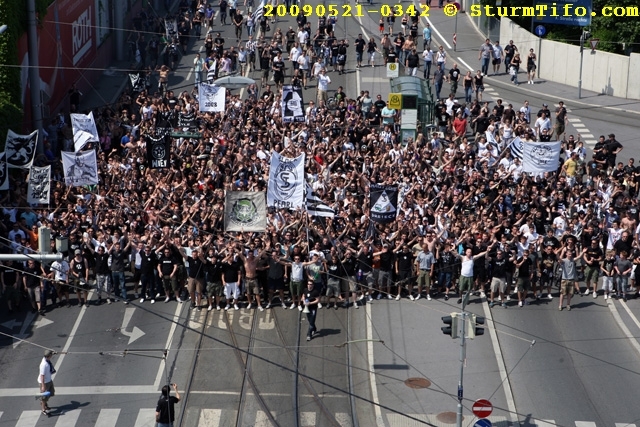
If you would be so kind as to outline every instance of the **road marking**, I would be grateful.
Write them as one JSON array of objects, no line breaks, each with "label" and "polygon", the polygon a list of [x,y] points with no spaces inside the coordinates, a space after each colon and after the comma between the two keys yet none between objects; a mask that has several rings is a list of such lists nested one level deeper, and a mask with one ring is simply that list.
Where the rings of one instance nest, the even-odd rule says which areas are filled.
[{"label": "road marking", "polygon": [[219,427],[221,419],[222,411],[221,409],[201,409],[199,421],[199,426],[215,427]]},{"label": "road marking", "polygon": [[126,330],[136,309],[135,307],[129,307],[125,309],[125,313],[123,318],[123,322],[120,331],[124,336],[129,337],[128,344],[129,345],[131,344],[146,334],[136,326],[134,326],[131,332],[127,332]]},{"label": "road marking", "polygon": [[426,20],[430,25],[432,29],[446,46],[447,46],[448,49],[452,49],[452,47],[437,29],[434,25],[429,19],[428,17],[425,17]]},{"label": "road marking", "polygon": [[637,327],[640,328],[640,322],[637,318],[632,312],[629,308],[627,303],[623,301],[621,304],[622,306],[630,317]]},{"label": "road marking", "polygon": [[[36,317],[36,313],[29,312],[26,316],[25,321],[20,325],[22,325],[21,329],[19,333],[14,335],[15,337],[21,339],[16,341],[14,338],[13,346],[14,350],[21,342],[23,342],[19,340],[25,340],[29,336],[26,332],[28,328]],[[84,310],[87,307],[83,307]]]},{"label": "road marking", "polygon": [[631,333],[623,321],[615,306],[614,302],[609,302],[607,305],[609,308],[614,319],[618,324],[623,333],[627,338],[630,343],[636,350],[640,355],[640,345]]},{"label": "road marking", "polygon": [[389,81],[389,79],[388,78],[378,77],[361,77],[362,83],[388,83]]},{"label": "road marking", "polygon": [[[56,387],[56,395],[89,395],[112,394],[158,394],[158,388],[150,385],[116,385],[112,386],[85,386],[63,387]],[[0,398],[7,397],[34,397],[34,387],[29,388],[8,388],[0,389]]]},{"label": "road marking", "polygon": [[[255,425],[254,423],[254,427],[273,427],[273,425],[270,420],[265,411],[257,411]],[[275,415],[273,412],[272,415],[275,419]]]},{"label": "road marking", "polygon": [[495,325],[493,321],[492,312],[488,305],[489,304],[482,304],[486,319],[487,319],[490,326],[486,328],[489,332],[500,375],[501,382],[506,399],[509,412],[509,417],[514,424],[512,425],[519,425],[518,419],[514,419],[513,415],[517,414],[517,410],[512,390],[510,384],[510,380],[508,377],[503,355],[501,351],[500,344],[497,338],[497,333],[495,329]]},{"label": "road marking", "polygon": [[366,326],[366,331],[368,343],[367,344],[367,352],[369,368],[369,377],[376,420],[377,427],[384,427],[385,425],[381,410],[377,388],[375,375],[374,360],[373,339],[372,332],[371,311],[370,304],[365,304]]},{"label": "road marking", "polygon": [[314,412],[301,412],[300,421],[300,426],[303,427],[315,427],[316,425],[316,413]]},{"label": "road marking", "polygon": [[190,81],[191,78],[195,68],[193,67],[192,66],[189,70],[189,71],[187,75],[186,80],[187,82]]},{"label": "road marking", "polygon": [[[164,349],[170,349],[171,345],[174,334],[177,327],[180,313],[183,306],[182,304],[177,304],[175,310],[174,315],[168,337]],[[163,359],[160,364],[156,379],[154,380],[154,386],[157,391],[159,387],[165,373],[165,360]]]},{"label": "road marking", "polygon": [[582,134],[580,135],[586,139],[593,139],[595,138],[594,135],[590,133],[585,133],[587,134]]},{"label": "road marking", "polygon": [[120,413],[120,409],[101,409],[98,418],[94,427],[115,427]]},{"label": "road marking", "polygon": [[576,427],[597,427],[595,422],[579,421],[575,421],[575,423]]},{"label": "road marking", "polygon": [[58,418],[55,427],[74,427],[76,424],[79,418],[81,410],[77,409],[68,412],[64,412],[57,417]]},{"label": "road marking", "polygon": [[636,427],[636,424],[620,423],[615,423],[615,427]]},{"label": "road marking", "polygon": [[554,420],[535,420],[535,425],[538,427],[557,427],[557,425]]},{"label": "road marking", "polygon": [[28,411],[23,411],[15,427],[32,427],[36,426],[41,415],[41,410],[30,410]]},{"label": "road marking", "polygon": [[352,427],[351,416],[347,413],[338,412],[335,415],[336,422],[342,427]]},{"label": "road marking", "polygon": [[458,57],[457,58],[459,63],[461,63],[469,69],[467,70],[473,71],[471,72],[475,71],[472,67],[467,64],[462,58]]},{"label": "road marking", "polygon": [[[53,380],[55,377],[61,370],[61,366],[71,345],[72,342],[86,312],[87,308],[88,307],[84,306],[80,310],[80,312],[77,318],[67,339],[59,357],[56,363],[57,368],[57,372],[51,375]],[[89,301],[92,297],[94,291],[89,291]]]},{"label": "road marking", "polygon": [[155,420],[155,408],[143,408],[139,410],[137,418],[134,427],[154,427],[156,423]]},{"label": "road marking", "polygon": [[275,323],[273,319],[272,318],[272,311],[270,310],[265,312],[265,319],[261,318],[259,320],[259,329],[264,330],[270,330],[275,328]]}]

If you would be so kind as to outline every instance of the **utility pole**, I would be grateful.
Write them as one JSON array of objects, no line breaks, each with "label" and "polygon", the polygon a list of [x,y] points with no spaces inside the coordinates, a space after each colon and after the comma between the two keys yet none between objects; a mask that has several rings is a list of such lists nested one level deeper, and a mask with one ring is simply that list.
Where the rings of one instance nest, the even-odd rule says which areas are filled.
[{"label": "utility pole", "polygon": [[38,130],[38,139],[36,147],[38,153],[43,153],[43,144],[42,146],[43,134],[42,101],[39,70],[37,22],[37,17],[36,13],[35,0],[27,0],[27,5],[28,9],[27,13],[28,33],[28,45],[29,71],[28,69],[31,100],[31,105],[33,128]]},{"label": "utility pole", "polygon": [[458,313],[453,313],[449,316],[443,316],[442,321],[447,325],[440,328],[445,335],[449,335],[453,338],[460,338],[460,345],[459,360],[460,364],[459,371],[459,377],[457,393],[458,400],[456,422],[456,427],[462,427],[463,415],[463,387],[464,365],[466,358],[466,338],[472,339],[477,335],[484,335],[484,328],[475,325],[483,325],[485,321],[484,317],[474,315],[466,312],[465,308],[468,295],[464,295],[463,300],[462,312]]},{"label": "utility pole", "polygon": [[578,98],[581,99],[582,79],[583,60],[584,44],[585,40],[591,37],[591,33],[588,31],[582,31],[582,33],[580,37],[580,63],[579,70],[578,93]]}]

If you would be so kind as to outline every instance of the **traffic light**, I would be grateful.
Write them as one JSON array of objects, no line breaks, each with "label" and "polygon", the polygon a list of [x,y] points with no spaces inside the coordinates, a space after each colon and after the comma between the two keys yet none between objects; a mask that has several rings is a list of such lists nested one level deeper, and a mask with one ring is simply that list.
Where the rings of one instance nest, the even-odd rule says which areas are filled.
[{"label": "traffic light", "polygon": [[441,327],[443,334],[448,335],[455,339],[459,337],[458,322],[460,314],[455,312],[450,314],[452,315],[442,317],[442,320],[446,326]]},{"label": "traffic light", "polygon": [[469,323],[467,325],[467,338],[472,339],[476,336],[484,335],[484,327],[479,327],[476,325],[485,325],[485,318],[481,316],[478,316],[474,314],[469,314],[467,318]]}]

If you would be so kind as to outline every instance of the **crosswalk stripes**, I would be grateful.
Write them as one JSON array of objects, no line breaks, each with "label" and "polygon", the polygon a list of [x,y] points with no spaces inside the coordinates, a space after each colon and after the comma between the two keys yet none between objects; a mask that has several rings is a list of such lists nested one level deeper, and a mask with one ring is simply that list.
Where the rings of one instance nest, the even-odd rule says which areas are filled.
[{"label": "crosswalk stripes", "polygon": [[79,418],[81,410],[76,411],[72,410],[72,411],[65,412],[59,416],[56,422],[55,427],[60,427],[75,426]]},{"label": "crosswalk stripes", "polygon": [[636,427],[636,424],[622,423],[615,423],[615,427]]},{"label": "crosswalk stripes", "polygon": [[41,410],[30,410],[26,411],[23,411],[15,427],[31,427],[35,426],[40,418],[41,414]]},{"label": "crosswalk stripes", "polygon": [[96,422],[95,427],[115,427],[120,413],[120,409],[101,409],[100,413]]},{"label": "crosswalk stripes", "polygon": [[139,410],[138,415],[134,427],[155,427],[155,408],[143,408]]},{"label": "crosswalk stripes", "polygon": [[218,409],[202,409],[200,412],[199,425],[211,427],[219,427],[222,414],[222,410]]}]

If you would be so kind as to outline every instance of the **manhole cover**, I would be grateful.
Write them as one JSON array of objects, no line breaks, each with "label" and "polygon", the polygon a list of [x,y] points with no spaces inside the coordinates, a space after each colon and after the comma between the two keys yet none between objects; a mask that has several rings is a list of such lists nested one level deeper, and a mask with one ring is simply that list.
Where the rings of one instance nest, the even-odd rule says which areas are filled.
[{"label": "manhole cover", "polygon": [[[456,420],[457,414],[453,412],[445,412],[441,413],[436,416],[437,420],[443,423],[450,424],[455,424]],[[463,419],[464,421],[464,416]]]},{"label": "manhole cover", "polygon": [[411,388],[416,389],[429,388],[431,384],[431,383],[428,379],[424,378],[410,378],[404,381],[405,385]]}]

